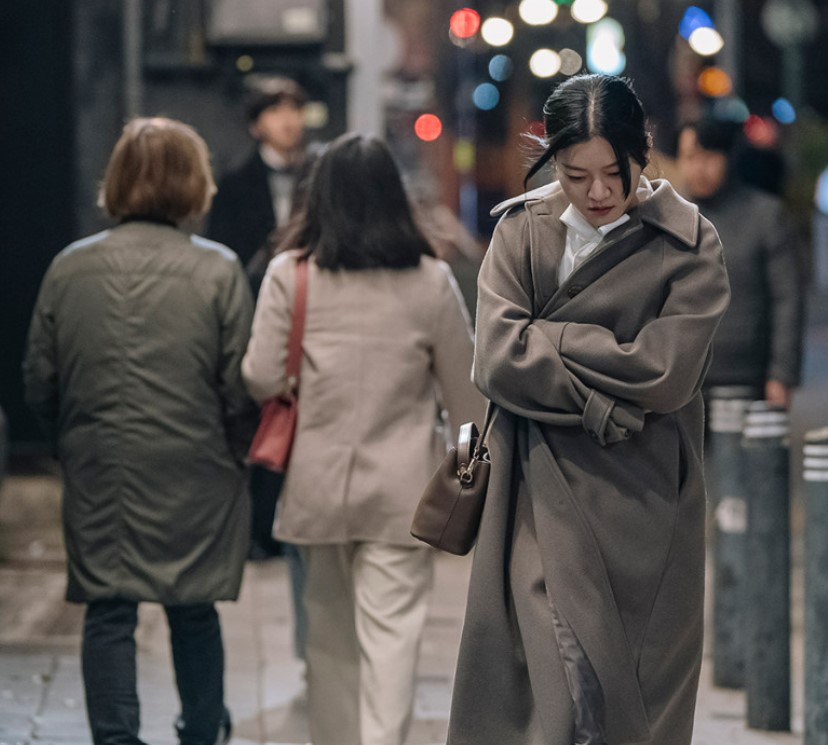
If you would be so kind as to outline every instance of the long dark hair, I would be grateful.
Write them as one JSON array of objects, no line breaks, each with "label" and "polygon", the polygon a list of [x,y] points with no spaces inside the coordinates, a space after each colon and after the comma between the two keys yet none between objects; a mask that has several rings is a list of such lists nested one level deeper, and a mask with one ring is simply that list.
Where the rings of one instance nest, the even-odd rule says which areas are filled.
[{"label": "long dark hair", "polygon": [[546,150],[531,167],[524,180],[524,184],[561,150],[597,137],[606,139],[613,149],[621,176],[625,197],[632,189],[629,161],[630,157],[643,168],[647,165],[651,139],[646,127],[644,110],[628,79],[604,74],[577,75],[560,84],[548,98],[543,108]]},{"label": "long dark hair", "polygon": [[313,256],[320,267],[333,270],[340,269],[355,270],[375,268],[403,269],[417,266],[422,255],[434,255],[432,248],[415,223],[398,168],[387,146],[380,139],[354,134],[345,134],[333,141],[318,158],[311,173],[306,204],[279,248],[303,248],[307,257]]}]

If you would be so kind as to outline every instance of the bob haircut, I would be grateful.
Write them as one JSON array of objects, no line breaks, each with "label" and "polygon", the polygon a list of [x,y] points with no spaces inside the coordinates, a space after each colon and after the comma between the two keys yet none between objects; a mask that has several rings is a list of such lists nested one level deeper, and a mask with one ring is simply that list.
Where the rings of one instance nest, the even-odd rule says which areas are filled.
[{"label": "bob haircut", "polygon": [[543,109],[546,150],[530,169],[525,179],[524,184],[561,150],[597,137],[604,138],[612,148],[617,160],[625,196],[629,196],[632,187],[629,160],[633,160],[643,168],[647,166],[651,142],[651,138],[646,128],[644,110],[628,79],[602,74],[577,75],[560,84],[547,99]]},{"label": "bob haircut", "polygon": [[209,208],[216,189],[209,162],[209,153],[206,144],[193,128],[179,121],[160,117],[134,119],[126,124],[109,160],[97,201],[111,216],[122,219],[140,217],[178,224],[188,218],[205,214]]},{"label": "bob haircut", "polygon": [[332,270],[358,270],[378,268],[402,269],[418,266],[422,255],[434,255],[433,249],[415,223],[398,168],[386,144],[377,138],[353,134],[345,134],[336,139],[320,154],[311,172],[306,204],[279,249],[304,248],[306,257],[313,256],[320,267]]}]

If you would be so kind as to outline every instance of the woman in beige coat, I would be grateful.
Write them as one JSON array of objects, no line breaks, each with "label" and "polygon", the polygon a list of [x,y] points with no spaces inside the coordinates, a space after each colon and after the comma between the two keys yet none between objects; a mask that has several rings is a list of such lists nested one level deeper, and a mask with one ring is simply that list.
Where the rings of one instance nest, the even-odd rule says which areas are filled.
[{"label": "woman in beige coat", "polygon": [[440,429],[440,411],[446,410],[452,431],[482,414],[482,400],[470,380],[472,345],[469,320],[447,265],[437,260],[413,222],[398,170],[385,145],[378,140],[345,134],[322,154],[311,177],[307,206],[285,244],[296,249],[279,254],[270,264],[261,289],[249,346],[241,368],[252,395],[261,401],[282,392],[297,260],[309,261],[307,310],[300,381],[298,428],[276,518],[276,537],[301,546],[307,573],[304,599],[308,618],[307,666],[310,727],[313,745],[403,745],[412,713],[415,667],[432,577],[432,551],[410,537],[409,528],[421,491],[445,454],[446,440]]},{"label": "woman in beige coat", "polygon": [[533,171],[554,157],[558,181],[507,203],[480,273],[474,378],[481,390],[499,406],[489,442],[492,470],[475,556],[450,720],[449,745],[690,745],[702,645],[705,493],[702,472],[703,407],[700,390],[709,361],[712,335],[728,304],[729,288],[714,227],[666,183],[640,177],[650,149],[641,104],[625,80],[609,76],[575,76],[559,86],[544,106],[547,150]]}]

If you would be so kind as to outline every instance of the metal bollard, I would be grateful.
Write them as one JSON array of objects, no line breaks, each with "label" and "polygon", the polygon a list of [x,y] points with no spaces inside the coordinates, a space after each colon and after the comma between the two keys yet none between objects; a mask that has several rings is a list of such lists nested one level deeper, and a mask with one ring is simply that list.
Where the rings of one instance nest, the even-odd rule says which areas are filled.
[{"label": "metal bollard", "polygon": [[741,443],[745,414],[751,402],[749,398],[732,397],[750,395],[750,390],[723,388],[713,388],[710,393],[709,435],[706,456],[706,480],[714,521],[712,544],[713,595],[712,600],[712,656],[714,685],[727,688],[742,688],[744,684],[745,653],[744,648],[744,597],[747,508],[745,476]]},{"label": "metal bollard", "polygon": [[805,728],[804,745],[828,745],[828,428],[808,432],[805,437],[803,478],[806,490],[805,581]]},{"label": "metal bollard", "polygon": [[747,695],[747,723],[750,728],[772,731],[790,731],[790,525],[789,486],[789,420],[787,412],[769,408],[766,402],[754,402],[749,406],[743,434],[743,443],[749,498],[746,556],[745,669],[745,687]]}]

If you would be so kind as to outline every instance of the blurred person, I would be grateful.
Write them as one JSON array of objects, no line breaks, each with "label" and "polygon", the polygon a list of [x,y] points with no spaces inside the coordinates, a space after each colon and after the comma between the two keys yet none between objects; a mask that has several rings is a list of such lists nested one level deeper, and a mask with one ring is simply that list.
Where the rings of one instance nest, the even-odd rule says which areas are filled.
[{"label": "blurred person", "polygon": [[307,93],[296,81],[285,77],[253,78],[246,96],[245,111],[249,133],[255,141],[255,148],[240,167],[229,172],[220,180],[208,222],[208,237],[233,247],[245,266],[265,245],[268,235],[278,226],[284,224],[290,216],[297,171],[304,157],[304,108],[307,102]]},{"label": "blurred person", "polygon": [[223,693],[224,653],[216,601],[237,599],[248,542],[249,516],[243,461],[256,413],[239,374],[253,316],[252,296],[237,256],[226,247],[183,231],[181,224],[207,211],[215,189],[204,140],[189,126],[166,118],[141,118],[128,122],[109,159],[98,202],[119,225],[70,245],[54,259],[43,280],[32,319],[23,369],[27,402],[53,433],[64,476],[63,522],[68,561],[67,601],[86,604],[81,657],[88,716],[95,745],[140,744],[134,631],[140,601],[161,603],[166,611],[181,712],[175,725],[181,745],[211,745],[229,740],[231,724]]},{"label": "blurred person", "polygon": [[728,303],[728,282],[715,229],[665,181],[643,178],[651,143],[642,106],[628,80],[608,75],[579,75],[562,82],[544,103],[544,152],[528,172],[527,181],[549,161],[555,166],[555,181],[497,206],[493,213],[501,216],[480,272],[473,375],[476,385],[497,407],[488,445],[492,463],[486,503],[476,546],[451,707],[449,745],[690,745],[702,653],[705,544],[705,492],[702,470],[703,403],[700,391],[709,360],[712,335]]},{"label": "blurred person", "polygon": [[797,240],[792,221],[780,199],[743,183],[733,166],[740,150],[740,125],[707,117],[684,126],[680,129],[677,162],[687,197],[697,203],[703,215],[713,223],[721,239],[732,290],[731,304],[714,337],[713,358],[706,380],[706,389],[731,389],[742,398],[765,399],[771,406],[789,408],[793,389],[800,383],[804,321],[804,293],[798,267]]},{"label": "blurred person", "polygon": [[421,492],[445,454],[446,443],[438,428],[438,407],[445,407],[454,432],[462,422],[481,417],[484,403],[470,382],[472,345],[469,319],[449,268],[437,258],[414,222],[397,166],[382,141],[351,134],[340,137],[319,157],[311,177],[307,206],[269,267],[259,295],[250,343],[243,361],[243,375],[253,396],[261,402],[282,392],[297,261],[309,261],[308,296],[300,381],[298,426],[277,512],[277,538],[301,546],[306,570],[305,606],[308,617],[307,664],[309,720],[313,745],[403,745],[412,715],[416,663],[433,575],[433,550],[412,539],[409,529]]},{"label": "blurred person", "polygon": [[[268,237],[286,224],[292,212],[298,172],[304,159],[304,108],[308,99],[305,91],[294,79],[278,76],[250,76],[245,108],[248,130],[257,145],[241,166],[221,178],[209,217],[207,233],[210,238],[233,248],[238,254],[248,273],[253,288],[256,293],[268,260]],[[276,502],[281,484],[257,465],[250,468],[251,527],[250,560],[264,560],[290,552],[273,539],[271,535]]]}]

